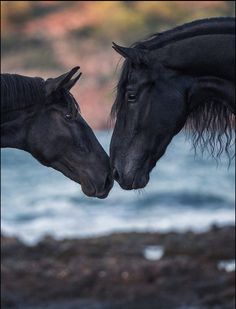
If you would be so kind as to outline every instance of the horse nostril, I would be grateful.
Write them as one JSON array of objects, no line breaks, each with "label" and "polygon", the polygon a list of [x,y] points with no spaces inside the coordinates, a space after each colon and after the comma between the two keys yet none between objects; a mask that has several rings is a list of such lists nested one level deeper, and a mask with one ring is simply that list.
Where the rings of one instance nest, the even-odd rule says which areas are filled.
[{"label": "horse nostril", "polygon": [[114,168],[113,171],[113,178],[118,181],[119,179],[119,174],[116,168]]}]

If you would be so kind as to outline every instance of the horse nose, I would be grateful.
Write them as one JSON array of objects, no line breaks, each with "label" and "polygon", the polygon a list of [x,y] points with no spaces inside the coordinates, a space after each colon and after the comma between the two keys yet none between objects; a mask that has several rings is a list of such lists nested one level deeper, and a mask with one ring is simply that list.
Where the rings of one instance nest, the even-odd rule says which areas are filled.
[{"label": "horse nose", "polygon": [[114,167],[112,172],[113,176],[113,178],[117,181],[119,181],[120,178],[118,170]]},{"label": "horse nose", "polygon": [[111,175],[109,174],[106,178],[105,182],[104,183],[104,189],[108,188],[109,187],[110,187],[113,182],[113,179]]},{"label": "horse nose", "polygon": [[101,186],[99,190],[97,190],[96,194],[96,198],[97,197],[101,199],[103,199],[107,197],[112,187],[114,182],[111,174],[109,174],[105,179],[105,180],[102,187]]}]

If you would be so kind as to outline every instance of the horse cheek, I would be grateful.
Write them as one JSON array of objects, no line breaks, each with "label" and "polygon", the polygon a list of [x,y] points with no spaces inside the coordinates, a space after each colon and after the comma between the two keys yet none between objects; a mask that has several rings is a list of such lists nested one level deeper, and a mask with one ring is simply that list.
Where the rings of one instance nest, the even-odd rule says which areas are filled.
[{"label": "horse cheek", "polygon": [[29,151],[36,159],[42,163],[42,164],[47,165],[53,160],[53,158],[55,151],[55,147],[52,147],[52,141],[53,133],[52,126],[49,121],[42,121],[41,117],[39,117],[33,121],[31,125],[29,125],[27,135],[27,151]]}]

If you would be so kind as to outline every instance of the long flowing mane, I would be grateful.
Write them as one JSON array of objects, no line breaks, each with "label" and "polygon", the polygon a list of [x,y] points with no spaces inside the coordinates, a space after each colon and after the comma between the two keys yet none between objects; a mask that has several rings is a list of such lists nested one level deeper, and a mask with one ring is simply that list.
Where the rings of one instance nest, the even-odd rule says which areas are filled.
[{"label": "long flowing mane", "polygon": [[41,77],[28,77],[15,74],[1,74],[1,111],[6,112],[21,109],[35,104],[39,104],[45,99],[44,81]]},{"label": "long flowing mane", "polygon": [[208,102],[203,102],[206,104],[201,104],[196,108],[192,112],[188,117],[185,125],[184,130],[188,138],[192,140],[192,142],[195,152],[198,148],[202,153],[207,153],[216,159],[218,159],[223,152],[225,152],[231,162],[234,156],[234,138],[235,120],[235,116],[222,102],[216,101],[210,101]]},{"label": "long flowing mane", "polygon": [[[205,102],[193,110],[189,116],[185,125],[185,131],[192,140],[195,151],[199,149],[203,152],[207,151],[212,156],[217,158],[225,151],[229,158],[232,159],[232,151],[234,139],[235,119],[235,115],[223,104],[217,101],[212,101],[208,102]],[[194,21],[163,32],[154,34],[145,39],[132,44],[131,47],[139,48],[147,50],[155,50],[177,41],[196,36],[210,34],[235,34],[235,18],[231,17],[220,17],[218,18],[212,18]],[[125,59],[121,71],[120,79],[117,85],[117,95],[111,111],[111,117],[115,118],[122,105],[124,100],[126,84],[127,84],[131,65],[130,59]]]}]

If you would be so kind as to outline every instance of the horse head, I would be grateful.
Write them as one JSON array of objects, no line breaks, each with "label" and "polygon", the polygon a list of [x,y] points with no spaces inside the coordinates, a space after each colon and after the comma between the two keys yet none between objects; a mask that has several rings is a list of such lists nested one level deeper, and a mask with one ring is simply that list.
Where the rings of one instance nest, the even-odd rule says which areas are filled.
[{"label": "horse head", "polygon": [[149,180],[149,174],[158,161],[164,154],[173,137],[186,125],[192,129],[195,144],[202,140],[205,148],[208,141],[212,152],[219,143],[219,154],[224,146],[222,135],[226,136],[225,149],[227,153],[232,136],[226,132],[232,131],[232,113],[234,109],[234,86],[235,38],[234,31],[235,19],[217,19],[197,21],[151,37],[145,41],[139,42],[130,47],[123,47],[113,43],[114,50],[125,58],[121,75],[117,88],[117,95],[112,110],[112,115],[117,117],[110,147],[110,156],[114,179],[125,189],[136,189],[145,187]]},{"label": "horse head", "polygon": [[81,184],[83,192],[87,195],[102,198],[107,196],[111,188],[113,183],[110,170],[109,158],[98,141],[91,129],[82,117],[77,103],[70,92],[70,90],[80,78],[81,73],[74,78],[72,78],[80,67],[76,67],[66,73],[56,78],[51,78],[45,81],[45,85],[46,103],[43,108],[39,109],[35,119],[32,122],[32,128],[28,137],[34,140],[33,147],[31,147],[31,152],[40,161],[44,164],[58,170],[71,179]]}]

